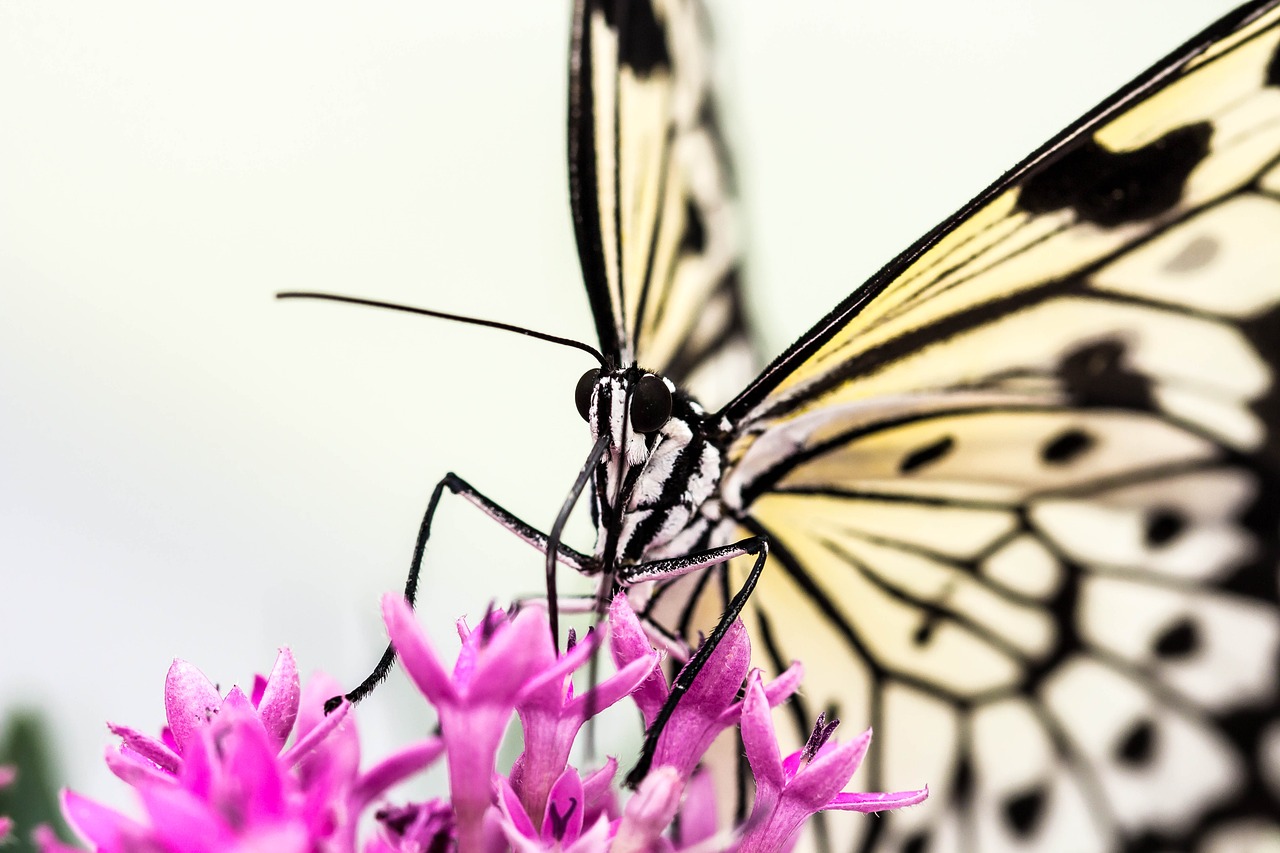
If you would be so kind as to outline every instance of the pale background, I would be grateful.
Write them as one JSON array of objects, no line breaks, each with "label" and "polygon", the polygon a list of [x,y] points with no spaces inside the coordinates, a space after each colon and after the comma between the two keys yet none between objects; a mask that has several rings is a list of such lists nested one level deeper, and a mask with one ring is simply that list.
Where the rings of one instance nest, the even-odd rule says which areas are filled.
[{"label": "pale background", "polygon": [[[451,468],[538,526],[548,526],[588,447],[571,392],[590,361],[581,354],[491,332],[357,308],[273,301],[276,289],[321,289],[474,313],[586,339],[591,333],[569,225],[564,158],[567,1],[367,4],[226,2],[211,4],[4,1],[0,19],[0,710],[34,704],[50,713],[64,774],[77,788],[116,803],[126,799],[101,763],[108,719],[152,732],[162,723],[162,678],[172,656],[189,658],[225,688],[271,666],[277,645],[291,644],[305,672],[321,667],[348,683],[360,677],[382,648],[377,596],[400,586],[421,511],[434,481]],[[724,109],[744,194],[752,309],[774,354],[879,266],[1046,138],[1232,5],[1208,0],[981,0],[890,3],[716,1]],[[423,617],[444,637],[454,616],[481,612],[491,596],[538,589],[541,560],[457,502],[443,509],[424,584]],[[423,733],[430,721],[399,681],[361,712],[370,754]],[[587,548],[590,532],[579,523],[573,538]]]}]

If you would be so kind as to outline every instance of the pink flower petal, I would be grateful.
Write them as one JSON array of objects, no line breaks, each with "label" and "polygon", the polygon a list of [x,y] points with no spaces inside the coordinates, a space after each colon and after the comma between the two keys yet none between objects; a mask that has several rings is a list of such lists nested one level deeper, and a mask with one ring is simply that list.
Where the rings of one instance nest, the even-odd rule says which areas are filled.
[{"label": "pink flower petal", "polygon": [[736,697],[749,668],[750,646],[742,620],[736,620],[727,630],[669,719],[659,738],[653,760],[654,765],[669,764],[680,770],[683,775],[688,776],[719,733],[738,719]]},{"label": "pink flower petal", "polygon": [[508,825],[520,836],[527,839],[537,840],[537,833],[531,818],[525,811],[516,792],[506,779],[500,778],[497,781],[498,805]]},{"label": "pink flower petal", "polygon": [[256,710],[249,698],[239,687],[234,685],[223,699],[218,709],[218,713],[234,713],[238,715],[247,715],[257,719]]},{"label": "pink flower petal", "polygon": [[617,816],[617,805],[612,787],[612,783],[617,771],[618,761],[611,756],[601,768],[587,775],[583,780],[583,787],[585,807],[585,820],[589,821],[602,814],[612,818]]},{"label": "pink flower petal", "polygon": [[645,853],[652,850],[665,830],[671,823],[679,809],[685,781],[674,767],[662,766],[650,771],[640,784],[636,793],[625,806],[611,849],[611,853]]},{"label": "pink flower petal", "polygon": [[451,674],[445,669],[417,623],[412,610],[402,596],[394,593],[389,593],[382,598],[382,612],[389,636],[405,671],[428,699],[436,705],[457,703],[459,697],[453,683]]},{"label": "pink flower petal", "polygon": [[136,787],[145,784],[176,784],[175,776],[157,768],[155,764],[141,757],[126,746],[111,748],[106,749],[105,760],[109,770],[120,779],[130,785]]},{"label": "pink flower petal", "polygon": [[610,821],[602,815],[586,833],[582,834],[572,845],[565,849],[564,853],[606,853],[612,849],[610,841]]},{"label": "pink flower petal", "polygon": [[715,783],[711,773],[703,770],[694,774],[686,786],[686,792],[681,816],[679,841],[682,847],[694,847],[713,838],[717,831],[717,809]]},{"label": "pink flower petal", "polygon": [[[531,699],[541,700],[545,704],[563,705],[566,695],[564,683],[566,677],[587,661],[600,643],[593,633],[586,641],[578,643],[575,647],[556,658],[548,641],[535,644],[535,650],[543,652],[536,661],[531,661],[530,674],[517,699],[517,704],[522,704]],[[544,620],[541,627],[545,631],[547,626]]]},{"label": "pink flower petal", "polygon": [[594,688],[575,698],[566,704],[565,712],[586,720],[588,709],[595,714],[600,712],[633,693],[643,682],[651,676],[658,664],[660,656],[652,650],[650,655],[638,658],[619,668],[615,674]]},{"label": "pink flower petal", "polygon": [[578,838],[582,831],[584,816],[584,795],[581,779],[576,771],[571,767],[567,767],[552,786],[548,800],[541,831],[544,840],[554,839],[562,845],[570,845]]},{"label": "pink flower petal", "polygon": [[812,812],[820,809],[846,786],[861,763],[869,747],[873,730],[868,729],[851,741],[841,744],[827,743],[810,762],[799,770],[787,788],[787,796],[809,807]]},{"label": "pink flower petal", "polygon": [[216,730],[209,732],[209,737],[216,741],[220,755],[223,772],[235,779],[236,808],[238,815],[250,824],[264,823],[280,819],[286,815],[287,765],[278,760],[274,744],[255,714],[227,719],[224,711]]},{"label": "pink flower petal", "polygon": [[324,716],[320,723],[312,728],[279,757],[286,766],[297,763],[312,755],[319,746],[326,741],[332,732],[343,724],[351,710],[351,704],[344,700],[334,711]]},{"label": "pink flower petal", "polygon": [[760,671],[754,669],[749,678],[741,714],[740,727],[741,736],[749,764],[756,782],[756,807],[760,808],[764,803],[776,801],[786,783],[782,761],[768,701],[762,682]]},{"label": "pink flower petal", "polygon": [[[295,729],[295,745],[292,754],[297,756],[299,777],[304,786],[325,785],[342,780],[350,781],[358,775],[360,762],[360,744],[354,717],[349,715],[335,727],[329,720],[323,709],[326,700],[341,693],[341,688],[333,678],[321,673],[311,677],[302,693]],[[297,751],[297,744],[311,739],[311,733],[323,726],[328,736],[306,756]]]},{"label": "pink flower petal", "polygon": [[175,659],[166,675],[165,706],[169,730],[175,742],[179,754],[184,754],[187,746],[217,712],[221,705],[221,698],[214,684],[196,667],[182,659]]},{"label": "pink flower petal", "polygon": [[352,792],[352,805],[357,811],[394,785],[433,764],[444,751],[444,744],[441,738],[433,737],[419,743],[403,749],[377,764],[361,776]]},{"label": "pink flower petal", "polygon": [[[148,836],[159,842],[155,847],[174,853],[210,853],[232,848],[234,839],[230,830],[201,798],[186,790],[174,787],[149,786],[138,791],[152,826]],[[145,846],[139,845],[140,849],[147,850]]]},{"label": "pink flower petal", "polygon": [[928,786],[919,790],[884,793],[875,792],[865,793],[843,793],[836,795],[824,809],[828,810],[841,810],[871,813],[913,805],[923,802],[928,796]]},{"label": "pink flower petal", "polygon": [[682,699],[682,703],[719,709],[733,704],[750,667],[750,646],[745,626],[740,619],[731,624],[708,659],[702,671]]},{"label": "pink flower petal", "polygon": [[131,728],[108,723],[109,730],[115,735],[121,738],[124,744],[140,757],[151,762],[161,769],[170,773],[177,773],[182,764],[182,758],[159,741],[142,734]]},{"label": "pink flower petal", "polygon": [[63,790],[62,795],[62,813],[80,837],[95,847],[107,851],[122,850],[127,840],[140,835],[145,829],[142,825],[118,812],[69,790]]},{"label": "pink flower petal", "polygon": [[770,707],[776,707],[795,693],[799,686],[803,677],[803,665],[799,662],[793,662],[789,668],[765,685],[765,692]]},{"label": "pink flower petal", "polygon": [[266,729],[276,746],[277,751],[282,748],[294,725],[299,711],[300,683],[296,662],[290,650],[286,647],[280,649],[274,666],[257,701],[253,703]]},{"label": "pink flower petal", "polygon": [[[616,666],[621,669],[632,662],[653,654],[654,649],[624,594],[620,594],[614,598],[609,610],[610,650]],[[646,726],[651,726],[669,695],[669,689],[660,668],[656,667],[631,695],[641,712]]]},{"label": "pink flower petal", "polygon": [[256,708],[260,705],[266,688],[266,678],[260,674],[254,674],[252,690],[250,692],[250,696],[252,704]]},{"label": "pink flower petal", "polygon": [[32,833],[33,840],[40,853],[84,853],[80,850],[62,843],[50,827],[46,825],[40,825],[35,828]]},{"label": "pink flower petal", "polygon": [[306,828],[298,825],[287,825],[258,830],[237,839],[233,853],[312,853],[316,848],[314,840],[309,837]]},{"label": "pink flower petal", "polygon": [[[490,636],[488,645],[478,650],[474,674],[468,686],[468,692],[473,701],[509,701],[513,704],[530,680],[539,671],[538,662],[550,649],[550,638],[546,611],[540,607],[526,606],[512,619],[501,625]],[[476,632],[470,640],[477,642],[481,639],[481,632]]]}]

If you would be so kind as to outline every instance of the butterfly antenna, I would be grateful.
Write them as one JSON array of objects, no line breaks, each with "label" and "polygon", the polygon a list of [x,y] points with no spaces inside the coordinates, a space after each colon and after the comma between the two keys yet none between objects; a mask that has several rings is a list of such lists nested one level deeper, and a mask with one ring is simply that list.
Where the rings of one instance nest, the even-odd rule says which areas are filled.
[{"label": "butterfly antenna", "polygon": [[276,299],[305,299],[329,301],[387,309],[513,332],[586,352],[593,356],[603,367],[607,361],[601,352],[588,344],[568,338],[540,332],[516,325],[388,302],[319,292],[294,292],[277,292]]}]

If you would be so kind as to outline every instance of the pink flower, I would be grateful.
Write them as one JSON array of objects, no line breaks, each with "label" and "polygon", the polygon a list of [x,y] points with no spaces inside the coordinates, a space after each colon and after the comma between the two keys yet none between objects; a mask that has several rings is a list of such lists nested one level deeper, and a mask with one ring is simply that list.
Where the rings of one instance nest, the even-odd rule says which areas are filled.
[{"label": "pink flower", "polygon": [[752,673],[748,683],[741,723],[742,738],[756,784],[756,798],[739,853],[783,850],[802,823],[815,813],[824,810],[849,810],[867,813],[899,808],[920,803],[928,796],[927,789],[892,793],[841,793],[863,760],[871,739],[870,729],[847,744],[839,745],[827,742],[837,723],[825,724],[821,717],[806,748],[781,759],[768,702],[758,669]]},{"label": "pink flower", "polygon": [[564,677],[588,658],[592,645],[584,643],[557,659],[551,648],[545,609],[529,606],[510,618],[498,610],[487,615],[478,630],[470,630],[463,621],[457,624],[463,644],[451,674],[445,669],[402,596],[388,593],[383,599],[383,612],[388,632],[406,672],[436,708],[447,755],[451,793],[461,850],[481,850],[485,815],[492,803],[492,788],[498,745],[518,704],[543,687],[563,682]]},{"label": "pink flower", "polygon": [[[124,814],[73,792],[64,793],[63,811],[81,837],[101,853],[495,853],[667,853],[674,850],[784,851],[809,815],[826,808],[876,812],[924,800],[926,790],[886,794],[841,793],[866,751],[871,733],[843,746],[826,742],[835,724],[818,726],[805,751],[781,759],[768,709],[795,692],[801,672],[796,664],[766,687],[758,670],[748,674],[750,646],[742,623],[731,625],[677,703],[657,664],[660,659],[624,597],[616,598],[610,610],[609,639],[618,671],[578,696],[571,677],[598,648],[598,633],[557,656],[544,608],[528,606],[513,616],[490,612],[475,630],[458,622],[462,645],[452,669],[446,669],[401,596],[389,595],[382,601],[387,630],[408,674],[437,711],[440,734],[399,750],[362,773],[352,708],[344,703],[326,716],[324,698],[338,692],[335,682],[319,675],[301,691],[293,655],[282,649],[270,676],[256,679],[249,694],[234,686],[224,697],[195,666],[175,660],[166,678],[165,703],[168,724],[157,739],[120,725],[110,727],[122,740],[106,757],[116,775],[133,787],[141,807],[138,817]],[[653,765],[621,808],[614,784],[619,764],[612,758],[584,778],[567,760],[583,721],[630,694],[649,727],[666,719],[647,745]],[[716,832],[714,791],[707,774],[694,772],[717,733],[737,723],[758,785],[749,823]],[[448,760],[449,796],[395,807],[378,801],[391,786],[422,771],[444,754]],[[506,728],[517,714],[524,731],[524,751],[505,775],[496,765],[497,749]],[[368,809],[376,806],[377,835],[359,846],[356,829]],[[75,853],[45,829],[36,834],[41,853]]]},{"label": "pink flower", "polygon": [[[363,775],[358,773],[359,743],[348,704],[327,716],[322,711],[324,699],[338,690],[333,680],[317,676],[301,694],[292,654],[282,649],[270,678],[258,680],[251,698],[235,686],[223,698],[203,674],[186,662],[175,661],[166,680],[166,707],[169,723],[159,740],[118,725],[111,729],[123,739],[120,748],[108,752],[107,761],[117,776],[134,787],[144,814],[135,819],[68,790],[63,795],[63,812],[78,834],[100,853],[256,851],[355,851],[356,819],[367,804],[390,785],[423,769],[443,751],[437,739],[407,748]],[[37,835],[43,853],[68,851],[47,831]],[[295,741],[284,748],[291,732]]]},{"label": "pink flower", "polygon": [[[721,731],[737,723],[743,706],[737,699],[750,664],[750,644],[744,624],[739,620],[731,625],[689,689],[680,700],[658,739],[652,762],[653,767],[665,765],[676,768],[683,777],[688,777]],[[616,664],[621,668],[653,648],[625,597],[621,595],[614,599],[610,609],[611,651]],[[655,669],[633,694],[647,726],[652,726],[669,695],[670,689],[661,671]],[[765,688],[770,706],[776,706],[796,691],[802,676],[800,664],[793,664]]]},{"label": "pink flower", "polygon": [[452,806],[446,801],[439,798],[423,803],[382,809],[375,814],[379,827],[379,837],[366,846],[364,853],[397,853],[401,851],[433,851],[450,849],[455,835],[455,829]]},{"label": "pink flower", "polygon": [[[579,730],[588,717],[606,709],[632,693],[653,671],[659,660],[659,654],[650,647],[648,654],[642,654],[588,692],[575,697],[571,672],[533,679],[516,704],[524,736],[524,749],[512,770],[511,781],[526,810],[532,814],[540,814],[545,807],[551,786],[566,768],[571,749]],[[550,643],[540,645],[541,652],[537,665],[545,672],[559,672]],[[572,648],[569,654],[589,655],[596,646],[594,634],[588,642]]]},{"label": "pink flower", "polygon": [[[0,765],[0,788],[4,788],[10,786],[14,781],[16,777],[16,769],[11,766],[5,765]],[[0,815],[0,844],[3,844],[10,840],[10,836],[13,828],[13,823],[12,819],[4,815]]]},{"label": "pink flower", "polygon": [[609,820],[602,814],[584,831],[586,812],[584,805],[586,798],[583,784],[575,770],[567,767],[550,788],[544,812],[540,814],[540,824],[536,825],[524,808],[515,790],[505,779],[498,779],[498,803],[502,816],[500,826],[511,848],[518,853],[540,853],[544,851],[563,851],[567,853],[603,853],[610,849],[609,840],[613,832]]},{"label": "pink flower", "polygon": [[224,706],[256,716],[277,751],[281,748],[298,715],[300,688],[297,668],[292,653],[281,648],[271,674],[266,679],[255,677],[254,698],[250,699],[236,686],[223,698],[214,684],[198,669],[186,661],[175,659],[166,675],[165,704],[168,725],[157,740],[124,726],[109,724],[109,729],[123,740],[119,752],[107,756],[108,766],[125,781],[130,783],[149,775],[159,778],[175,776],[182,764],[182,756],[201,730],[209,724]]}]

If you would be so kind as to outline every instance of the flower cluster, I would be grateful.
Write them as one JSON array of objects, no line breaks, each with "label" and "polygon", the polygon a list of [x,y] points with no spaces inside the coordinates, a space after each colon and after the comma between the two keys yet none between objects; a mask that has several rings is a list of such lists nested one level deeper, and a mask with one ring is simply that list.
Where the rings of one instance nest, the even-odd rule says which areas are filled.
[{"label": "flower cluster", "polygon": [[[820,721],[804,751],[781,756],[769,711],[796,691],[801,675],[797,664],[767,685],[758,671],[749,671],[750,647],[742,624],[732,625],[672,712],[654,743],[651,769],[625,803],[620,802],[614,758],[585,774],[568,763],[579,730],[590,717],[629,696],[651,726],[671,695],[659,657],[623,596],[611,606],[607,641],[617,671],[579,695],[571,677],[604,643],[598,631],[558,655],[543,608],[527,606],[513,615],[492,611],[474,629],[459,621],[461,649],[452,669],[445,666],[401,597],[389,594],[382,602],[386,627],[406,672],[437,711],[440,735],[409,746],[361,773],[358,738],[349,704],[325,716],[323,700],[337,691],[333,680],[317,676],[302,690],[293,656],[283,649],[270,676],[257,679],[248,694],[234,687],[225,697],[192,665],[177,660],[169,671],[165,694],[168,724],[159,739],[112,725],[121,743],[106,756],[112,772],[135,789],[144,816],[135,819],[74,793],[63,794],[65,815],[85,841],[103,853],[257,851],[355,853],[544,851],[633,853],[686,849],[786,850],[803,822],[819,810],[882,811],[922,802],[927,790],[883,794],[841,793],[867,750],[870,731],[842,745],[828,740],[834,725]],[[713,786],[698,765],[717,734],[737,724],[757,788],[751,815],[742,826],[717,831]],[[383,798],[389,788],[442,758],[448,763],[449,797],[392,807]],[[497,772],[498,747],[513,717],[519,717],[524,749],[507,774]],[[356,836],[360,816],[373,809],[377,834],[361,843]],[[36,835],[43,853],[72,853],[46,830]]]},{"label": "flower cluster", "polygon": [[[16,768],[6,765],[0,765],[0,788],[4,788],[10,786],[14,781],[16,777]],[[10,840],[13,827],[13,823],[12,819],[4,815],[0,815],[0,844],[3,844]]]}]

